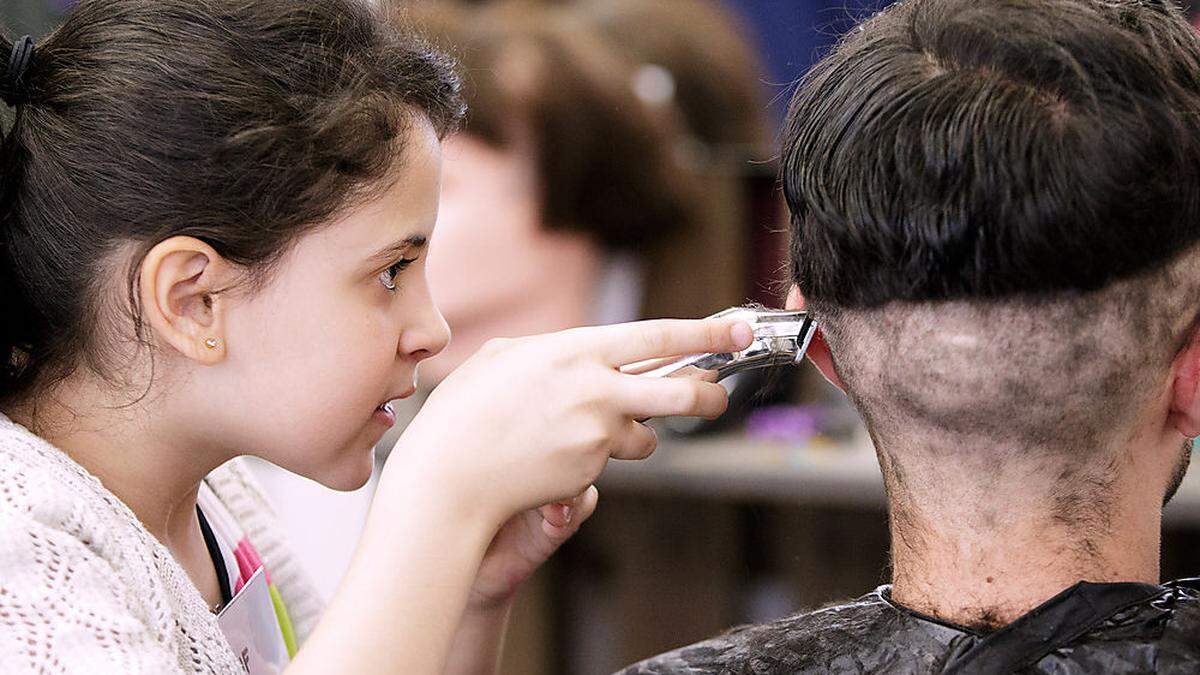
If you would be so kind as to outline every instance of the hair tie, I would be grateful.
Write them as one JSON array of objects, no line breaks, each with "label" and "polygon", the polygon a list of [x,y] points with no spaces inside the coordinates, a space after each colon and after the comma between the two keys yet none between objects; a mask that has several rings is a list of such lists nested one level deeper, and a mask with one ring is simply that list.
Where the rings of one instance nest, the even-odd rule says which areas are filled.
[{"label": "hair tie", "polygon": [[28,97],[28,88],[26,80],[26,74],[34,53],[34,41],[30,35],[26,35],[14,42],[8,63],[2,79],[0,79],[0,99],[10,106],[15,107],[27,101]]}]

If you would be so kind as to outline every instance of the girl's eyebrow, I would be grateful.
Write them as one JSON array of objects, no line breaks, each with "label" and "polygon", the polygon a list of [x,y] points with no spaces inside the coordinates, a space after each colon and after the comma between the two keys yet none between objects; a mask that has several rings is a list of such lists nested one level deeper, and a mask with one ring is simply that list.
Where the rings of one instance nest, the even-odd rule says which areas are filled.
[{"label": "girl's eyebrow", "polygon": [[428,241],[427,236],[420,234],[414,234],[398,242],[388,245],[370,257],[371,261],[389,261],[401,254],[414,248],[421,248],[425,247]]}]

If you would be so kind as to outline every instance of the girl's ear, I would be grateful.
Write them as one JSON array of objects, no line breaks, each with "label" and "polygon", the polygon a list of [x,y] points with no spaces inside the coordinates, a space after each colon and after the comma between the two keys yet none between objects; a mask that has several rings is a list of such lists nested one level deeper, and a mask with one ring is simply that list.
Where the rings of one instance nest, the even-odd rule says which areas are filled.
[{"label": "girl's ear", "polygon": [[143,319],[158,342],[201,364],[210,365],[220,362],[224,358],[227,348],[224,332],[224,303],[220,291],[234,284],[235,268],[222,258],[211,246],[193,237],[175,236],[161,242],[153,247],[142,262],[139,278],[139,294]]},{"label": "girl's ear", "polygon": [[[817,330],[812,339],[806,353],[808,358],[829,382],[844,392],[844,388],[833,365],[831,353],[818,324]],[[790,288],[785,305],[786,310],[805,310],[805,301],[797,285],[793,284]]]}]

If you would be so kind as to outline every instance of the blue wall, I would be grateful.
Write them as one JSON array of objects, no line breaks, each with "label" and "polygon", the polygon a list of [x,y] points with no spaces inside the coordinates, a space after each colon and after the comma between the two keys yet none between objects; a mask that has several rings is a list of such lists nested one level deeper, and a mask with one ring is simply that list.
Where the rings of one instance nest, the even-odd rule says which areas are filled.
[{"label": "blue wall", "polygon": [[724,0],[747,18],[756,35],[760,51],[764,58],[768,69],[768,83],[774,98],[772,108],[777,120],[781,120],[794,82],[835,43],[838,37],[864,18],[888,4],[890,0]]}]

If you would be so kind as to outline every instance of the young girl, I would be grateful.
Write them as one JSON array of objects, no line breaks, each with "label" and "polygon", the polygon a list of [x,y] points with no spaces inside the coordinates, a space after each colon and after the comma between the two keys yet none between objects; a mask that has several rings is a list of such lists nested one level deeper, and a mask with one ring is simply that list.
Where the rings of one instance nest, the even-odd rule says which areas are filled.
[{"label": "young girl", "polygon": [[488,344],[437,389],[392,453],[351,569],[330,606],[321,609],[274,531],[266,505],[234,458],[250,453],[335,488],[355,489],[371,474],[371,447],[394,421],[386,402],[410,394],[417,363],[441,350],[450,337],[424,282],[423,257],[437,213],[441,139],[463,115],[453,69],[441,55],[388,28],[362,0],[85,0],[56,32],[35,46],[28,38],[0,44],[0,95],[15,113],[0,152],[0,657],[5,672],[238,672],[288,666],[288,672],[486,672],[494,669],[508,607],[516,587],[588,517],[597,502],[592,484],[609,458],[642,458],[654,449],[654,434],[637,419],[668,415],[717,416],[726,404],[721,386],[692,380],[652,380],[619,373],[625,363],[692,352],[737,349],[750,343],[749,327],[726,322],[660,321],[583,330]]}]

